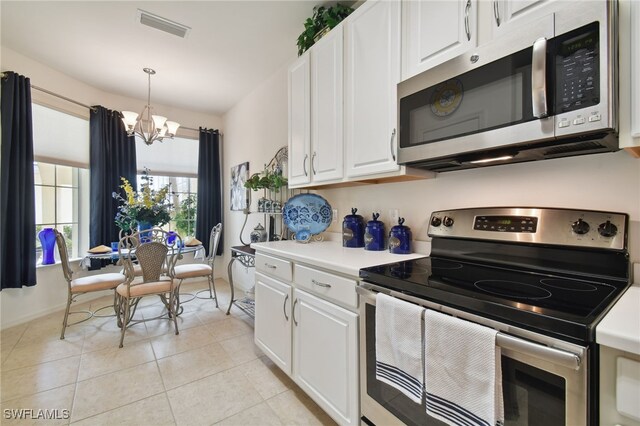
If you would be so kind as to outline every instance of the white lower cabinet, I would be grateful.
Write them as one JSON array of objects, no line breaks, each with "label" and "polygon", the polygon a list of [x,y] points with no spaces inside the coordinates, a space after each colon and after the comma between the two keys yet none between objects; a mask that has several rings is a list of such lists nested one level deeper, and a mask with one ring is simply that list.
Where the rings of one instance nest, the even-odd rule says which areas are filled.
[{"label": "white lower cabinet", "polygon": [[[283,259],[276,266],[275,257],[266,257],[257,252],[256,260],[265,258],[270,261],[256,261],[255,296],[255,344],[324,410],[340,425],[357,425],[360,421],[359,398],[359,383],[358,324],[357,301],[355,307],[349,293],[355,294],[356,280],[309,267],[291,263]],[[293,267],[293,281],[288,281],[284,277]],[[274,276],[274,270],[281,275]]]},{"label": "white lower cabinet", "polygon": [[357,339],[358,315],[305,292],[296,289],[294,293],[294,303],[293,318],[294,322],[293,337],[293,379],[307,393],[328,413],[340,424],[354,425],[359,423],[358,400],[358,360]]},{"label": "white lower cabinet", "polygon": [[255,297],[256,301],[255,316],[255,343],[270,359],[288,375],[292,374],[291,353],[292,345],[290,320],[292,292],[292,287],[280,281],[256,272],[255,277]]}]

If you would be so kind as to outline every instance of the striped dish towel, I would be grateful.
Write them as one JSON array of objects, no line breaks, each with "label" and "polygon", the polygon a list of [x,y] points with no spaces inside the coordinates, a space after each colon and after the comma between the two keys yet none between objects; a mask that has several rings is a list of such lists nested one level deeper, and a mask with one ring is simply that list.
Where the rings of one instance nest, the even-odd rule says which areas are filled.
[{"label": "striped dish towel", "polygon": [[428,310],[425,314],[425,344],[426,410],[429,415],[441,420],[450,425],[474,426],[479,425],[486,426],[503,425],[504,419],[500,350],[496,345],[496,330],[434,311]]},{"label": "striped dish towel", "polygon": [[419,306],[379,293],[376,297],[376,378],[394,387],[416,403],[420,404],[422,400],[423,388],[423,365],[422,320],[425,309]]}]

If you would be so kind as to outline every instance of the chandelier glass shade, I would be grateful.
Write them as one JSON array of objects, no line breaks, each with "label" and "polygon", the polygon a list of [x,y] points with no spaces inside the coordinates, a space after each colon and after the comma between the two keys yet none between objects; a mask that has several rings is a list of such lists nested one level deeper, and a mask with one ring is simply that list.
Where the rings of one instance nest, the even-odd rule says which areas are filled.
[{"label": "chandelier glass shade", "polygon": [[163,141],[164,138],[173,138],[181,124],[173,121],[167,121],[167,117],[152,114],[152,109],[150,100],[151,88],[150,77],[156,73],[153,69],[148,68],[144,68],[143,71],[148,74],[148,95],[147,104],[140,114],[130,111],[122,111],[122,119],[129,136],[136,136],[143,140],[145,144],[150,145],[155,141]]}]

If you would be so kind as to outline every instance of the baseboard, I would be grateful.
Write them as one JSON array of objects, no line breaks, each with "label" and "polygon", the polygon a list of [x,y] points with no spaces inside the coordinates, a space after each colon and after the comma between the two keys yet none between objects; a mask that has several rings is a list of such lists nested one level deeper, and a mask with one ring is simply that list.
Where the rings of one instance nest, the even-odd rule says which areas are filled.
[{"label": "baseboard", "polygon": [[[66,302],[43,309],[39,311],[32,312],[27,315],[9,320],[3,320],[0,326],[2,330],[26,323],[44,316],[60,311],[61,315],[61,322],[63,315],[63,311],[66,307]],[[73,304],[82,303],[97,299],[109,294],[110,293],[92,293],[89,298],[89,294],[84,295],[83,299],[76,302]]]}]

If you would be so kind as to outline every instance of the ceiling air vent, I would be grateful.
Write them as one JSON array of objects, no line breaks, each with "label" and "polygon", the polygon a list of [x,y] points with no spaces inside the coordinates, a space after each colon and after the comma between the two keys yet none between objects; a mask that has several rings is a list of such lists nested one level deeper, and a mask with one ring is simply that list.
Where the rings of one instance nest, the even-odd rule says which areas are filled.
[{"label": "ceiling air vent", "polygon": [[137,20],[142,24],[165,32],[185,39],[191,27],[186,26],[151,13],[140,9],[137,9]]}]

